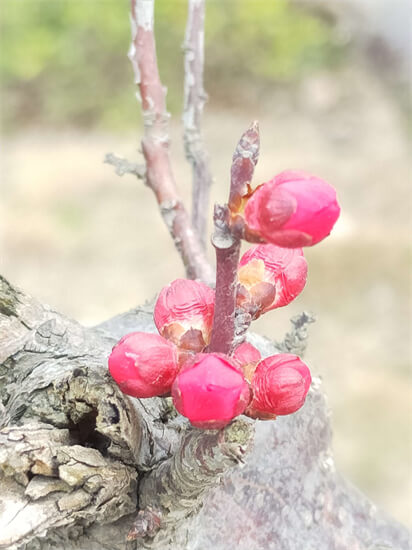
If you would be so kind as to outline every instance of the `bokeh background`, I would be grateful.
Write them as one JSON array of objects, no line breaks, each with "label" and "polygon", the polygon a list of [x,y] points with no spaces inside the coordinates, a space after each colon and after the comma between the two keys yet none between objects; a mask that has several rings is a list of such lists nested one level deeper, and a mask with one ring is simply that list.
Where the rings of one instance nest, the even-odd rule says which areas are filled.
[{"label": "bokeh background", "polygon": [[[204,117],[204,133],[215,178],[211,202],[226,200],[231,154],[242,131],[257,117],[261,125],[261,155],[255,178],[258,183],[287,168],[304,169],[325,178],[336,186],[344,213],[330,238],[307,252],[310,279],[304,292],[291,306],[269,314],[256,323],[255,330],[281,340],[291,315],[306,309],[316,313],[319,321],[311,326],[308,357],[312,370],[323,377],[332,413],[337,466],[372,499],[399,520],[412,525],[411,432],[412,415],[410,325],[410,233],[411,177],[407,55],[411,44],[410,0],[207,0],[205,84],[210,97]],[[119,179],[102,159],[109,150],[138,161],[141,120],[128,59],[129,27],[127,0],[0,0],[1,141],[0,272],[44,302],[90,326],[151,298],[165,283],[184,274],[149,189],[129,175]],[[186,13],[185,0],[158,0],[156,4],[156,29],[161,76],[169,91],[173,163],[179,186],[189,205],[191,172],[184,158],[180,120],[182,100],[182,50]]]}]

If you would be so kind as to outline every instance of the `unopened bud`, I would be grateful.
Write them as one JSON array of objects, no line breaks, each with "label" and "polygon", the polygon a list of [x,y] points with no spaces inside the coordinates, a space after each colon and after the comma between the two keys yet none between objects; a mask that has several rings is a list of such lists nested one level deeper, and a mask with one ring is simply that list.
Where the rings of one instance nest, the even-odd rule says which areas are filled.
[{"label": "unopened bud", "polygon": [[211,353],[207,354],[198,354],[184,366],[176,378],[172,388],[173,401],[177,410],[184,416],[188,418],[193,426],[205,429],[219,429],[231,422],[231,420],[243,412],[250,401],[250,389],[241,371],[231,359],[223,354]]},{"label": "unopened bud", "polygon": [[270,181],[258,187],[247,202],[244,214],[246,224],[245,231],[245,237],[253,242],[261,240],[284,247],[293,248],[305,246],[311,246],[319,242],[329,235],[340,213],[340,208],[337,201],[335,189],[327,183],[321,179],[303,172],[285,171],[278,175]]},{"label": "unopened bud", "polygon": [[174,343],[180,348],[195,353],[202,351],[209,344],[213,320],[215,291],[202,282],[184,279],[177,279],[162,289],[157,300],[154,311],[154,321],[160,334]]},{"label": "unopened bud", "polygon": [[252,401],[247,409],[246,414],[254,418],[268,419],[278,415],[287,415],[296,412],[303,405],[311,383],[311,377],[309,369],[298,356],[290,354],[278,354],[268,357],[259,363],[252,378]]},{"label": "unopened bud", "polygon": [[108,361],[110,374],[120,388],[123,393],[139,398],[145,398],[164,395],[170,392],[171,386],[179,370],[178,359],[178,351],[175,345],[156,334],[140,332],[134,332],[123,337],[113,349]]},{"label": "unopened bud", "polygon": [[288,304],[298,296],[306,284],[307,272],[307,264],[301,248],[289,249],[270,244],[252,246],[242,257],[239,264],[237,302],[238,306],[248,311],[255,319],[263,313]]}]

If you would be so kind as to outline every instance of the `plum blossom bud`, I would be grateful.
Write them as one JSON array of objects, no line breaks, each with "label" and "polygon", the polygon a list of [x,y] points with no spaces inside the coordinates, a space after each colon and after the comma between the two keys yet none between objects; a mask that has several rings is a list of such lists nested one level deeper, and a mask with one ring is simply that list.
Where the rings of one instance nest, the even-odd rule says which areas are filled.
[{"label": "plum blossom bud", "polygon": [[188,418],[193,426],[205,429],[218,429],[223,427],[244,411],[250,400],[250,389],[242,373],[235,363],[228,357],[222,354],[215,353],[201,354],[197,355],[183,367],[172,386],[172,395],[176,409],[184,416]]},{"label": "plum blossom bud", "polygon": [[237,297],[238,306],[246,310],[255,318],[270,310],[287,305],[298,296],[306,284],[307,272],[307,264],[301,248],[292,249],[279,247],[272,244],[265,244],[252,246],[242,257],[239,264],[238,277],[239,283]]},{"label": "plum blossom bud", "polygon": [[293,248],[305,246],[311,246],[319,242],[329,235],[340,213],[340,208],[337,201],[335,189],[323,180],[303,172],[291,171],[285,171],[278,175],[270,181],[258,187],[246,204],[244,215],[246,224],[245,235],[247,239],[255,242],[261,240],[284,247]]},{"label": "plum blossom bud", "polygon": [[298,356],[290,354],[278,354],[265,359],[258,364],[252,379],[252,400],[245,414],[255,418],[268,419],[278,415],[288,415],[298,410],[303,405],[311,383],[311,376],[308,367],[302,362]]},{"label": "plum blossom bud", "polygon": [[177,279],[162,289],[157,300],[154,311],[154,321],[160,334],[177,345],[178,347],[191,352],[200,352],[209,344],[213,320],[215,295],[214,290],[201,282],[183,279]]},{"label": "plum blossom bud", "polygon": [[261,359],[261,355],[258,349],[257,349],[251,344],[247,342],[243,342],[233,351],[232,357],[241,367],[245,377],[248,382],[250,383],[257,365]]},{"label": "plum blossom bud", "polygon": [[171,386],[179,370],[178,359],[178,351],[175,345],[158,335],[141,332],[134,332],[123,337],[114,347],[108,361],[110,374],[120,388],[123,393],[139,398],[145,398],[163,395],[170,392]]}]

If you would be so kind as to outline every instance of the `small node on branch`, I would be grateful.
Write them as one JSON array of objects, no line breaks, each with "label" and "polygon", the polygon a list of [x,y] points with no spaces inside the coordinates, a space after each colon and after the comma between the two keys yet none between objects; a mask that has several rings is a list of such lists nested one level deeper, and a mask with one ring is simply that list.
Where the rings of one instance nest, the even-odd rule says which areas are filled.
[{"label": "small node on branch", "polygon": [[258,161],[260,149],[260,142],[259,125],[257,121],[254,121],[245,133],[241,136],[232,158],[231,177],[231,182],[229,200],[229,206],[232,211],[237,211],[240,207],[242,203],[242,199],[248,195],[251,190],[250,186],[255,167]]},{"label": "small node on branch", "polygon": [[214,231],[211,238],[211,241],[214,247],[224,249],[230,248],[234,243],[236,239],[233,235],[230,228],[230,212],[227,205],[223,205],[215,204],[214,209],[214,215],[213,219],[214,223]]},{"label": "small node on branch", "polygon": [[115,173],[120,176],[128,173],[134,175],[140,179],[145,179],[145,168],[144,164],[140,164],[134,163],[122,157],[116,155],[110,152],[105,155],[104,159],[104,163],[112,165],[115,169]]}]

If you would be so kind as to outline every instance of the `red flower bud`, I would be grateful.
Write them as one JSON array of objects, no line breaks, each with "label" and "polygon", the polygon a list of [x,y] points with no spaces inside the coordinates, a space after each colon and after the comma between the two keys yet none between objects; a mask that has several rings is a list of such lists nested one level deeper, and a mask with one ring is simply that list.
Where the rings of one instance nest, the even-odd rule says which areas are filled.
[{"label": "red flower bud", "polygon": [[252,379],[252,389],[253,397],[246,414],[255,418],[272,418],[276,415],[288,415],[298,410],[303,405],[311,383],[311,376],[308,367],[302,362],[298,356],[290,354],[278,354],[265,359],[258,364]]},{"label": "red flower bud", "polygon": [[243,342],[233,351],[232,357],[241,367],[245,377],[248,382],[250,383],[257,365],[261,359],[261,355],[259,351],[251,344],[247,342]]},{"label": "red flower bud", "polygon": [[163,395],[170,392],[171,386],[179,370],[178,361],[178,351],[175,345],[156,334],[140,332],[135,332],[125,336],[117,343],[109,357],[109,372],[123,393],[139,398],[144,398]]},{"label": "red flower bud", "polygon": [[287,305],[300,294],[306,284],[307,270],[307,264],[301,248],[289,249],[270,244],[252,246],[242,257],[239,264],[238,276],[239,286],[237,298],[238,306],[249,311],[254,319],[270,310]]},{"label": "red flower bud", "polygon": [[327,183],[321,179],[303,172],[284,171],[269,182],[259,186],[248,201],[245,210],[246,233],[254,241],[259,239],[284,247],[293,248],[305,246],[311,246],[319,242],[329,235],[340,213],[340,208],[337,202],[335,189]]},{"label": "red flower bud", "polygon": [[154,321],[160,334],[183,349],[195,352],[200,352],[209,344],[213,320],[215,295],[214,290],[203,283],[194,280],[178,279],[162,289],[157,300],[154,311]]},{"label": "red flower bud", "polygon": [[208,354],[198,354],[183,367],[172,386],[172,395],[176,409],[184,416],[188,418],[193,426],[205,429],[216,429],[224,427],[235,417],[244,411],[250,400],[250,389],[240,370],[230,358],[222,354],[210,353]]}]

